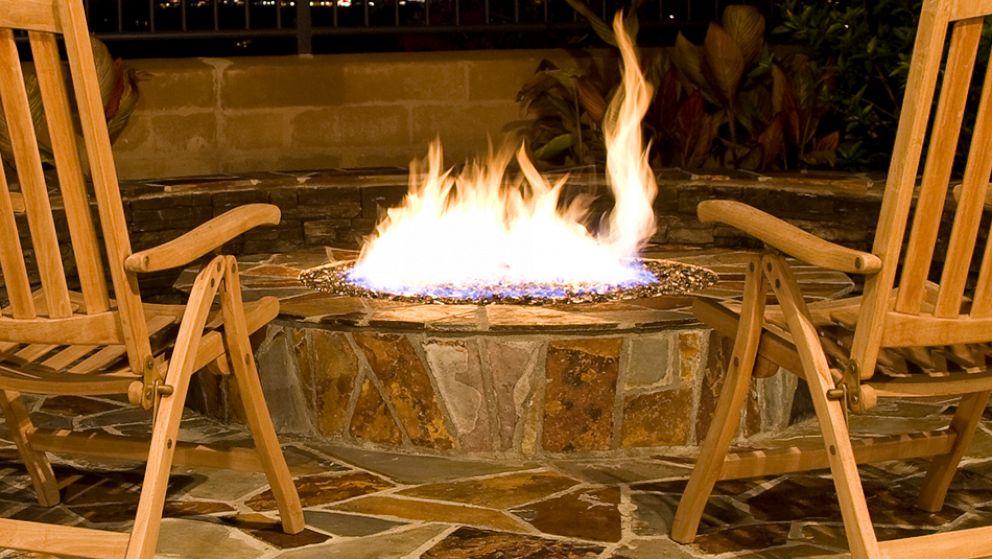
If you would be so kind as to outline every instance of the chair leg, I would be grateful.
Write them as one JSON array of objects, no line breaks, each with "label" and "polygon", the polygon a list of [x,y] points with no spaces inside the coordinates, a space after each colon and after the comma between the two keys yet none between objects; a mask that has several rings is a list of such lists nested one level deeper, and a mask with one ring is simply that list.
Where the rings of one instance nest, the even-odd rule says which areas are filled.
[{"label": "chair leg", "polygon": [[177,386],[174,393],[167,398],[163,398],[154,421],[149,454],[135,521],[125,559],[152,559],[155,554],[164,506],[180,422],[182,418],[188,384],[188,380],[181,389]]},{"label": "chair leg", "polygon": [[59,489],[53,470],[45,452],[36,450],[31,447],[30,438],[35,430],[34,426],[19,394],[15,392],[0,391],[0,409],[5,417],[7,426],[22,459],[32,480],[38,503],[42,506],[49,507],[57,505],[60,501]]},{"label": "chair leg", "polygon": [[851,553],[852,559],[874,559],[880,557],[879,547],[870,517],[848,430],[842,401],[828,398],[827,391],[833,387],[833,378],[816,329],[811,320],[799,289],[786,263],[778,257],[768,256],[763,261],[774,291],[783,311],[802,364],[805,378],[808,383],[827,454]]},{"label": "chair leg", "polygon": [[256,451],[262,464],[279,510],[284,532],[294,534],[301,532],[305,527],[301,503],[276,435],[273,423],[266,405],[248,333],[238,280],[236,262],[234,257],[230,257],[221,291],[221,298],[225,337],[230,361],[243,403],[247,421],[255,443]]},{"label": "chair leg", "polygon": [[957,435],[953,446],[947,454],[935,456],[932,460],[923,483],[916,507],[929,512],[937,512],[942,508],[949,486],[957,470],[959,462],[969,447],[990,397],[991,392],[980,392],[966,395],[960,400],[958,408],[950,423],[949,429]]},{"label": "chair leg", "polygon": [[194,282],[178,333],[163,386],[169,388],[159,396],[157,411],[153,417],[153,427],[144,479],[134,525],[132,529],[125,559],[153,559],[156,550],[161,520],[176,444],[176,440],[194,367],[196,355],[209,311],[223,277],[223,257],[215,257],[198,275]]},{"label": "chair leg", "polygon": [[695,538],[705,506],[716,482],[733,438],[737,432],[744,403],[747,397],[754,368],[762,327],[761,321],[765,300],[765,285],[757,257],[750,263],[745,281],[745,297],[733,351],[728,367],[727,374],[710,427],[689,481],[681,499],[672,525],[671,538],[679,543],[691,543]]}]

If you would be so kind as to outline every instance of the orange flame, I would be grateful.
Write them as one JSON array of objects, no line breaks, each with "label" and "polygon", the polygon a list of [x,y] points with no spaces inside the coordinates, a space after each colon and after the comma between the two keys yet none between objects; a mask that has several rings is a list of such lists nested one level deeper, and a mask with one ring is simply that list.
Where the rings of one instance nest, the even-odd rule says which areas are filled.
[{"label": "orange flame", "polygon": [[409,191],[402,205],[391,209],[364,246],[348,280],[373,290],[402,295],[444,294],[470,298],[473,293],[524,289],[537,283],[554,292],[554,285],[580,285],[592,291],[603,292],[620,287],[653,282],[655,278],[636,261],[639,251],[656,230],[652,204],[658,190],[643,143],[640,125],[653,94],[638,66],[635,46],[623,28],[620,14],[613,24],[623,63],[623,87],[611,101],[603,125],[607,150],[607,176],[616,203],[601,234],[593,235],[583,224],[588,214],[587,200],[577,199],[560,210],[559,199],[568,177],[551,184],[533,165],[522,146],[515,154],[523,177],[508,177],[507,168],[514,155],[509,149],[490,154],[485,163],[471,162],[456,177],[443,167],[441,145],[437,140],[429,148],[425,175],[415,161],[411,166]]}]

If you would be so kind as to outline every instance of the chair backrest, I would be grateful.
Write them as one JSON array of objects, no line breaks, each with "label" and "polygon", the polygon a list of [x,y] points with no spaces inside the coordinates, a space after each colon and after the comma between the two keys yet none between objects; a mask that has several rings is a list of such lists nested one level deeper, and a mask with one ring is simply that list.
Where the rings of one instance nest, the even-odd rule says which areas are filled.
[{"label": "chair backrest", "polygon": [[[924,0],[873,250],[883,261],[882,271],[866,282],[865,297],[852,348],[852,358],[861,368],[862,378],[872,374],[880,347],[926,346],[992,341],[992,244],[986,243],[981,255],[976,252],[986,194],[992,172],[992,68],[980,68],[976,62],[986,15],[992,14],[992,0]],[[929,270],[936,256],[941,220],[957,154],[967,154],[960,199],[956,206],[938,287],[928,282]],[[976,111],[970,145],[959,146],[966,107]],[[981,82],[981,95],[977,107],[969,107],[973,83]],[[922,166],[922,183],[914,202],[914,194]],[[900,255],[905,244],[905,254],[900,271]],[[893,286],[899,286],[893,307]],[[968,282],[977,273],[977,282]]]},{"label": "chair backrest", "polygon": [[[12,192],[4,175],[0,172],[0,263],[10,311],[0,315],[0,342],[70,345],[125,344],[131,368],[139,372],[152,365],[148,336],[135,278],[126,274],[122,264],[131,251],[82,0],[1,0],[0,5],[0,100],[10,137],[14,158],[19,192]],[[37,141],[38,136],[50,138],[78,282],[82,293],[81,299],[70,297],[66,272]],[[59,36],[64,40],[71,84],[97,206],[102,243],[97,235],[83,171],[73,112],[59,51]],[[32,105],[14,37],[17,30],[27,33],[42,103],[40,107]],[[29,264],[19,238],[17,214],[24,213],[43,295],[34,297],[29,279]],[[113,304],[107,290],[104,267],[105,261],[113,283]],[[46,124],[36,128],[31,115],[42,109]]]}]

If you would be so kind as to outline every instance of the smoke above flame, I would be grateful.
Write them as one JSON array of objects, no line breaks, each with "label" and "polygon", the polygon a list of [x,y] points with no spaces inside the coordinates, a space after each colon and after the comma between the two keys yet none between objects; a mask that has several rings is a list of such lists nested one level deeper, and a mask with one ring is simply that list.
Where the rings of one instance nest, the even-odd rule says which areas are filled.
[{"label": "smoke above flame", "polygon": [[[390,210],[361,250],[360,257],[348,275],[348,281],[370,290],[404,296],[449,297],[484,300],[496,294],[507,296],[554,297],[567,290],[600,293],[654,283],[657,278],[638,261],[638,253],[656,229],[653,201],[658,191],[640,126],[650,103],[652,91],[639,68],[636,50],[618,15],[613,25],[622,59],[622,86],[609,105],[603,125],[607,154],[607,180],[616,203],[595,235],[584,224],[589,216],[588,200],[580,197],[561,207],[560,198],[568,177],[551,182],[539,173],[523,148],[491,152],[483,162],[470,162],[456,175],[444,168],[440,140],[430,146],[426,163],[411,163],[409,192],[401,205]],[[520,169],[520,174],[507,172],[514,157]]]}]

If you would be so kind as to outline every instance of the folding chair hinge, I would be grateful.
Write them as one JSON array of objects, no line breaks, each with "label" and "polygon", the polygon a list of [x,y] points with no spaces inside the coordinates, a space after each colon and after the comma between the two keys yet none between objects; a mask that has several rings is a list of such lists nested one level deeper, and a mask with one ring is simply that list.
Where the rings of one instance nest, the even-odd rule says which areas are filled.
[{"label": "folding chair hinge", "polygon": [[865,405],[861,382],[861,371],[858,362],[852,359],[843,373],[844,379],[844,383],[847,388],[847,396],[846,403],[849,410],[857,413],[865,410]]},{"label": "folding chair hinge", "polygon": [[837,385],[837,387],[827,391],[827,398],[831,400],[842,401],[844,405],[845,421],[849,412],[860,412],[865,410],[864,394],[863,394],[860,375],[860,369],[856,361],[852,360],[842,374],[843,378]]}]

